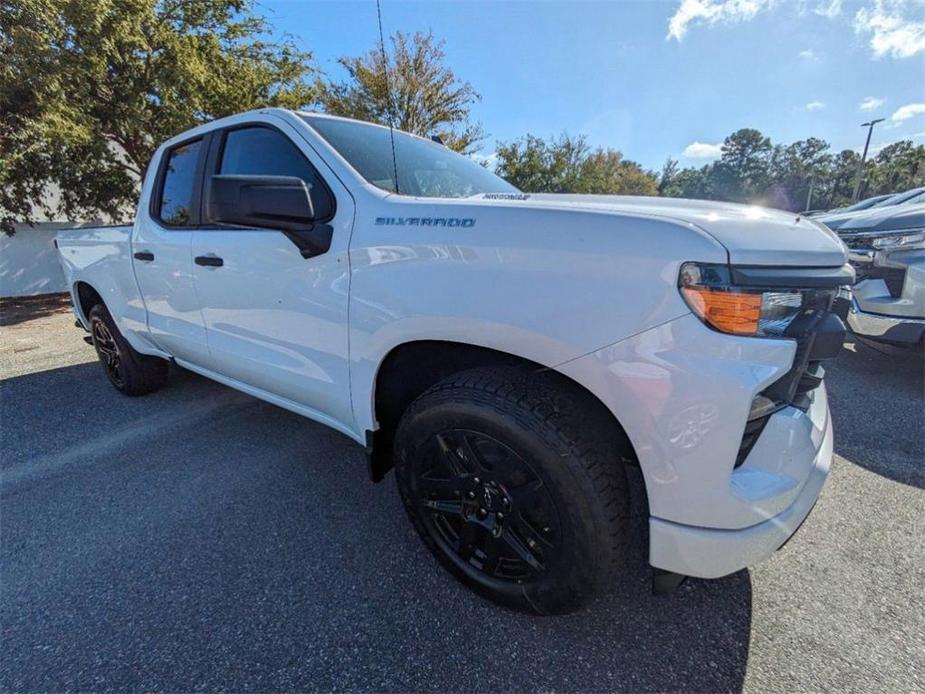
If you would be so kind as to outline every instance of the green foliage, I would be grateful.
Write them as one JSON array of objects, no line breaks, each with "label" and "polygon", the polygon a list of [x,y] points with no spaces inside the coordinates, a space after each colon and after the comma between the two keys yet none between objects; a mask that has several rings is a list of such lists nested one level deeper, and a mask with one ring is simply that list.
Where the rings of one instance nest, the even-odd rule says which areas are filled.
[{"label": "green foliage", "polygon": [[748,199],[760,194],[766,189],[769,183],[768,162],[772,149],[770,140],[755,129],[740,129],[726,138],[722,146],[722,155],[720,161],[715,165],[711,183],[716,195],[723,199]]},{"label": "green foliage", "polygon": [[530,192],[647,195],[656,195],[658,191],[656,175],[644,170],[635,162],[624,159],[622,153],[616,150],[599,148],[592,150],[583,136],[571,136],[564,134],[557,139],[547,140],[531,135],[506,143],[499,143],[496,152],[498,158],[496,173],[520,189]]},{"label": "green foliage", "polygon": [[[0,0],[0,110],[3,119],[0,128],[0,225],[10,233],[14,222],[31,222],[35,208],[70,216],[118,216],[136,201],[138,183],[158,143],[202,122],[260,106],[302,107],[314,100],[310,54],[297,50],[289,39],[279,43],[265,41],[269,26],[254,12],[251,0]],[[42,191],[60,188],[60,201],[50,201]]]},{"label": "green foliage", "polygon": [[[769,139],[754,129],[741,129],[725,139],[719,161],[700,168],[677,169],[672,159],[664,168],[659,183],[659,193],[666,196],[722,200],[763,205],[796,211],[805,209],[812,184],[812,209],[828,209],[850,204],[860,158],[859,154],[849,149],[833,155],[828,142],[813,137],[786,145],[772,145]],[[888,146],[866,162],[861,197],[901,191],[925,185],[925,145],[914,146],[911,141],[903,141]]]},{"label": "green foliage", "polygon": [[459,81],[453,71],[444,65],[443,42],[435,40],[432,34],[418,32],[412,35],[398,32],[391,38],[391,49],[384,57],[380,46],[359,57],[343,57],[338,61],[348,74],[346,81],[335,82],[328,79],[320,79],[317,84],[320,104],[328,113],[388,125],[391,116],[392,125],[397,129],[427,137],[437,134],[449,148],[462,152],[471,152],[483,137],[480,125],[470,122],[470,109],[481,97],[469,83]]}]

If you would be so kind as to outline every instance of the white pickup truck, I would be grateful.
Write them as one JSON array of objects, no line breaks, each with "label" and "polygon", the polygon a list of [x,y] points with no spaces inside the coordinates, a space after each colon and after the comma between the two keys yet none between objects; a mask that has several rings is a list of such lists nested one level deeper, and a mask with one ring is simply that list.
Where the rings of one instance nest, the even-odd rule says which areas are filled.
[{"label": "white pickup truck", "polygon": [[657,592],[669,591],[685,576],[720,577],[765,559],[786,542],[809,513],[827,477],[834,446],[822,366],[841,349],[847,303],[839,290],[854,278],[842,242],[824,226],[797,215],[744,206],[670,199],[522,193],[481,166],[429,140],[367,123],[269,108],[216,121],[181,134],[158,148],[143,184],[135,225],[64,231],[56,238],[79,324],[86,329],[113,386],[127,395],[140,395],[165,386],[168,361],[334,428],[367,448],[370,477],[377,482],[394,466],[401,498],[421,539],[447,569],[473,589],[501,604],[541,613],[563,613],[583,605],[621,570],[629,528],[626,465],[639,465],[647,492],[650,562]]}]

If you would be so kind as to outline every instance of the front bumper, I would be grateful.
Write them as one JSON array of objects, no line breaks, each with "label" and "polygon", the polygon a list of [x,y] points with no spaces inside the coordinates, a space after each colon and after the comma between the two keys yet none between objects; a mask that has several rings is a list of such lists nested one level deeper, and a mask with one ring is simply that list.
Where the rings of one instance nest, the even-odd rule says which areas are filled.
[{"label": "front bumper", "polygon": [[824,383],[813,389],[806,410],[791,405],[769,416],[757,439],[739,463],[746,419],[754,397],[788,373],[796,355],[795,341],[724,335],[710,330],[689,314],[556,368],[590,389],[614,413],[632,443],[645,480],[650,518],[650,563],[657,568],[690,576],[720,577],[768,557],[792,534],[808,513],[818,495],[829,468],[832,454],[832,434]]},{"label": "front bumper", "polygon": [[925,331],[925,250],[919,249],[877,250],[870,247],[873,242],[869,235],[855,234],[842,237],[852,249],[849,258],[857,273],[857,281],[853,288],[853,302],[848,318],[849,327],[856,334],[873,340],[900,345],[913,345],[921,342]]},{"label": "front bumper", "polygon": [[862,311],[855,299],[848,317],[848,324],[853,333],[873,340],[902,345],[914,345],[922,342],[925,331],[925,319],[885,315]]},{"label": "front bumper", "polygon": [[650,518],[650,564],[657,568],[684,575],[705,578],[721,577],[755,564],[769,557],[786,542],[800,527],[815,505],[830,469],[833,451],[833,436],[830,417],[826,406],[822,443],[812,460],[810,470],[796,498],[787,509],[765,521],[744,529],[722,530],[688,526],[656,518]]}]

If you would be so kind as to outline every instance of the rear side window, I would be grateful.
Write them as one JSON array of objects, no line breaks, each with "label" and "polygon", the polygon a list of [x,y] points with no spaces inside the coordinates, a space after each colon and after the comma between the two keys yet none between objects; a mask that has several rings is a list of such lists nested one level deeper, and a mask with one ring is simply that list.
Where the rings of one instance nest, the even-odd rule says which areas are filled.
[{"label": "rear side window", "polygon": [[163,223],[173,226],[191,226],[193,218],[194,185],[196,181],[196,174],[202,143],[201,139],[180,145],[172,149],[165,155],[167,163],[163,171],[158,216]]},{"label": "rear side window", "polygon": [[278,131],[264,127],[248,127],[227,132],[218,173],[230,175],[257,175],[290,176],[302,179],[308,187],[316,219],[325,220],[332,216],[334,207],[332,197],[315,169],[289,139]]}]

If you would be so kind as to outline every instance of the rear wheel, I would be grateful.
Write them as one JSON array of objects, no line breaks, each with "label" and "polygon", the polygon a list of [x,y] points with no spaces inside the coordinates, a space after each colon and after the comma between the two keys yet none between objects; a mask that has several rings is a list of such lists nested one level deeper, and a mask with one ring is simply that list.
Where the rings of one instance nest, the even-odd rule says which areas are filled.
[{"label": "rear wheel", "polygon": [[167,382],[168,364],[164,359],[142,354],[133,349],[121,334],[105,305],[97,304],[90,310],[89,317],[92,342],[106,374],[113,386],[125,395],[134,396],[143,395],[159,389]]},{"label": "rear wheel", "polygon": [[396,433],[396,476],[405,507],[422,540],[448,570],[480,594],[505,606],[547,614],[569,612],[585,604],[607,583],[621,562],[628,531],[628,489],[619,446],[606,412],[558,374],[515,368],[495,368],[466,371],[437,384],[417,399],[404,414]]}]

